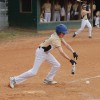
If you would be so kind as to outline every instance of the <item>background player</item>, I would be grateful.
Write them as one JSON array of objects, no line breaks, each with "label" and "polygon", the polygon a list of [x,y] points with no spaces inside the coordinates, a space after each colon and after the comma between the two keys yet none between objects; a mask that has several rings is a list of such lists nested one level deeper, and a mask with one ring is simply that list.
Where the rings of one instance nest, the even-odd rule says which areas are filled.
[{"label": "background player", "polygon": [[92,27],[88,19],[87,14],[91,13],[90,9],[89,11],[86,11],[86,4],[83,4],[82,7],[81,14],[82,20],[81,24],[81,28],[76,31],[73,36],[74,38],[77,34],[81,33],[81,32],[85,27],[86,25],[89,29],[89,32],[88,37],[91,38],[92,38]]},{"label": "background player", "polygon": [[47,84],[55,84],[58,82],[54,81],[53,80],[55,75],[57,71],[60,67],[60,63],[57,60],[50,52],[50,50],[55,49],[53,48],[57,49],[58,49],[58,50],[62,56],[68,60],[69,60],[72,65],[75,63],[77,63],[73,60],[63,51],[61,43],[62,44],[64,44],[66,48],[72,52],[73,53],[73,57],[77,59],[78,55],[77,54],[68,43],[66,43],[64,39],[63,40],[64,35],[68,33],[67,27],[65,25],[61,24],[60,24],[56,26],[56,32],[51,35],[50,38],[49,38],[39,45],[39,48],[36,49],[36,55],[33,67],[31,67],[33,68],[17,76],[11,77],[10,78],[10,87],[13,88],[14,88],[15,84],[19,84],[31,77],[35,76],[37,73],[40,67],[40,66],[43,62],[45,60],[51,64],[52,66],[50,71],[44,80],[44,83]]},{"label": "background player", "polygon": [[42,8],[42,12],[44,12],[44,19],[48,22],[52,21],[51,20],[51,2],[50,4],[49,0],[47,0],[47,2],[43,4]]},{"label": "background player", "polygon": [[57,0],[54,6],[54,12],[53,21],[60,21],[61,15],[60,17],[61,6]]},{"label": "background player", "polygon": [[96,14],[95,21],[95,25],[98,29],[100,26],[100,11],[97,11]]}]

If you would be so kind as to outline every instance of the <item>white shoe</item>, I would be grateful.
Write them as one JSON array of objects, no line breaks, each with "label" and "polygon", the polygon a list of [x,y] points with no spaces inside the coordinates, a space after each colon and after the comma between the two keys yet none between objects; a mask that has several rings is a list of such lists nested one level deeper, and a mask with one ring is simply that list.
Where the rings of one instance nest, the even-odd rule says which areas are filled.
[{"label": "white shoe", "polygon": [[11,88],[14,88],[15,82],[15,81],[14,77],[10,77],[10,84],[9,84]]},{"label": "white shoe", "polygon": [[58,83],[55,81],[51,81],[44,79],[43,83],[44,81],[44,85],[45,84],[51,85],[56,84]]}]

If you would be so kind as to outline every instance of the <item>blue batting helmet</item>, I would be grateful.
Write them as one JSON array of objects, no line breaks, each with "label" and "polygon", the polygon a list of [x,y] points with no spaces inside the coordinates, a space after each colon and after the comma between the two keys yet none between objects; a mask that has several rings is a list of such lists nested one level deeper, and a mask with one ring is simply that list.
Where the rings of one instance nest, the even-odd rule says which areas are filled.
[{"label": "blue batting helmet", "polygon": [[56,26],[56,33],[58,34],[62,33],[67,34],[68,32],[67,28],[64,24],[60,24]]}]

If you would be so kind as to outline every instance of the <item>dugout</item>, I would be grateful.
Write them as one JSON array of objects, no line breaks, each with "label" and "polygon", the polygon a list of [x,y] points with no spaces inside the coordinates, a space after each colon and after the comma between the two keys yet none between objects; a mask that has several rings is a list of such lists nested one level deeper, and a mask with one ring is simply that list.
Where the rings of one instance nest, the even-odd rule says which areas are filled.
[{"label": "dugout", "polygon": [[[67,27],[76,28],[80,27],[81,20],[80,11],[82,2],[77,2],[79,6],[78,7],[78,17],[77,19],[71,18],[71,20],[67,21],[66,17],[67,15],[67,11],[66,11],[68,4],[69,1],[71,1],[72,5],[75,3],[75,0],[58,0],[62,7],[62,4],[65,8],[66,15],[65,16],[63,21],[56,21],[56,22],[52,20],[53,18],[54,8],[53,10],[54,6],[56,0],[49,0],[51,4],[52,8],[51,6],[51,21],[49,22],[40,22],[41,9],[42,5],[47,1],[45,0],[8,0],[8,16],[9,26],[19,27],[28,28],[34,29],[38,31],[41,30],[47,30],[54,29],[54,27],[58,24],[62,23],[67,25]],[[89,1],[90,5],[90,7],[92,10],[93,0],[87,0],[85,1]],[[90,20],[92,24],[92,13],[91,15],[91,19]]]}]

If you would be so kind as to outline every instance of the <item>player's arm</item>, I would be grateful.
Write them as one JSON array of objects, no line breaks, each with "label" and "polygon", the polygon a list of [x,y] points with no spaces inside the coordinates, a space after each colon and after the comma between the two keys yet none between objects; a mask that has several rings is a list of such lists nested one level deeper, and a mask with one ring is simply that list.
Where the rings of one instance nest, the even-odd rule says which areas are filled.
[{"label": "player's arm", "polygon": [[71,60],[69,56],[64,52],[61,46],[57,47],[57,48],[62,56],[70,61]]},{"label": "player's arm", "polygon": [[85,15],[92,12],[91,11],[90,9],[89,11],[83,10],[83,11],[84,16]]},{"label": "player's arm", "polygon": [[77,61],[78,55],[68,43],[63,39],[62,38],[62,42],[67,48],[69,50],[73,53],[73,57],[76,58]]},{"label": "player's arm", "polygon": [[63,39],[62,38],[62,42],[67,48],[69,50],[73,53],[75,52],[69,44]]},{"label": "player's arm", "polygon": [[69,60],[72,65],[75,63],[76,65],[76,61],[75,61],[71,59],[70,58],[63,50],[61,46],[57,47],[61,55],[65,58]]}]

